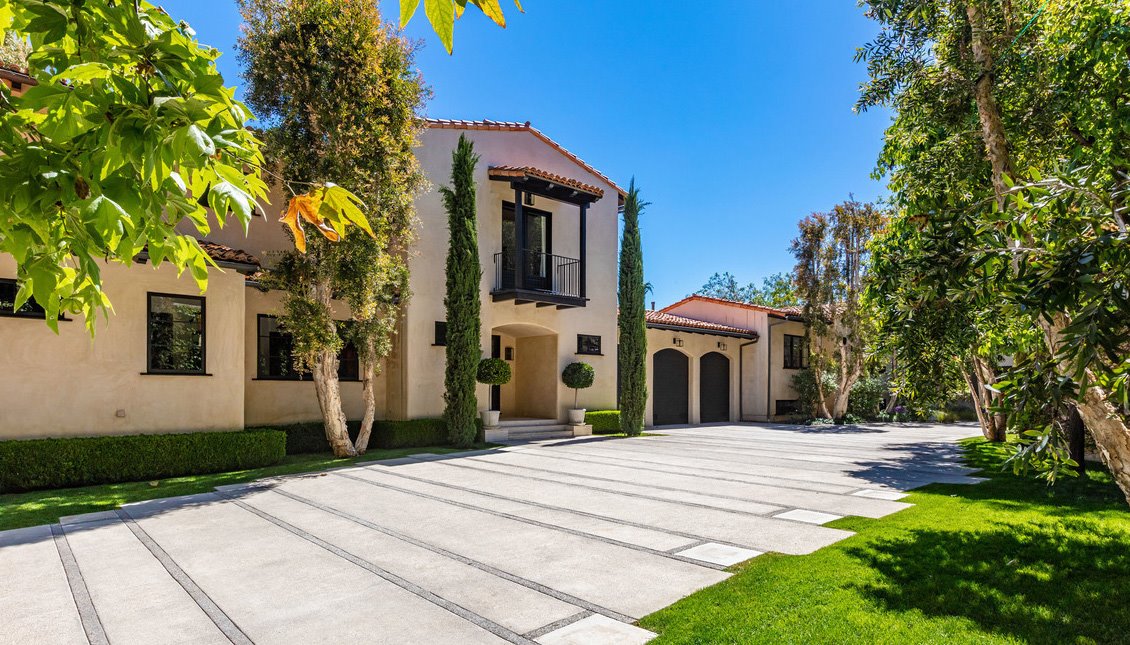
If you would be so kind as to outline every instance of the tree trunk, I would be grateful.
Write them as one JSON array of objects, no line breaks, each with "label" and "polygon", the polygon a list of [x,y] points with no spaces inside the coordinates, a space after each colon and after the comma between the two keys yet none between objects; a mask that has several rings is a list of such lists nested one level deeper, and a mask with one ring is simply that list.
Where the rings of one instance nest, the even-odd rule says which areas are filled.
[{"label": "tree trunk", "polygon": [[[1098,451],[1103,462],[1109,469],[1116,482],[1130,504],[1130,430],[1116,407],[1108,400],[1106,392],[1098,387],[1090,387],[1083,395],[1077,403],[1079,413],[1095,441]],[[1088,373],[1089,378],[1094,377]]]},{"label": "tree trunk", "polygon": [[375,419],[376,409],[375,384],[378,374],[377,363],[373,359],[375,348],[370,346],[363,354],[366,358],[362,361],[361,368],[363,381],[362,390],[364,412],[355,446],[357,454],[365,454]]},{"label": "tree trunk", "polygon": [[1076,405],[1069,405],[1064,425],[1071,459],[1077,463],[1076,471],[1081,475],[1086,472],[1085,457],[1085,425]]},{"label": "tree trunk", "polygon": [[815,384],[817,411],[821,418],[832,418],[828,405],[827,399],[823,387],[823,377],[824,373],[822,365],[812,367],[812,373],[815,380]]},{"label": "tree trunk", "polygon": [[974,84],[974,96],[977,106],[986,152],[991,164],[992,182],[998,203],[1002,209],[1006,206],[1006,195],[1008,188],[1004,178],[1013,176],[1008,143],[998,105],[993,94],[993,54],[989,39],[989,34],[985,31],[984,18],[978,4],[975,0],[966,6],[966,13],[971,27],[973,59],[981,72]]},{"label": "tree trunk", "polygon": [[989,410],[994,404],[994,393],[989,390],[985,386],[995,380],[995,371],[984,361],[975,355],[970,361],[971,368],[961,370],[969,388],[983,434],[987,440],[994,442],[1004,442],[1007,436],[1007,426],[1005,417],[998,413],[993,413]]},{"label": "tree trunk", "polygon": [[[356,456],[357,452],[348,435],[346,420],[342,405],[338,375],[339,363],[337,351],[328,348],[317,351],[312,367],[312,376],[323,419],[327,439],[335,457],[349,457]],[[311,287],[311,298],[329,310],[332,298],[332,290],[327,281],[317,280]]]}]

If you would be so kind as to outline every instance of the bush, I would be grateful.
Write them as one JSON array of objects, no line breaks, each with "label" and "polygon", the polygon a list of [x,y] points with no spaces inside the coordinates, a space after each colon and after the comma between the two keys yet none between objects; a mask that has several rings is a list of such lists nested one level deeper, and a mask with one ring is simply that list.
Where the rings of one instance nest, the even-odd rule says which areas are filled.
[{"label": "bush", "polygon": [[480,361],[477,371],[477,382],[489,385],[503,385],[509,383],[512,377],[512,373],[510,365],[504,360],[497,358],[485,358]]},{"label": "bush", "polygon": [[585,416],[585,422],[592,426],[592,430],[594,434],[616,434],[621,431],[620,422],[620,412],[617,410],[601,410],[597,411],[588,411]]},{"label": "bush", "polygon": [[[792,378],[792,384],[797,393],[800,413],[814,419],[819,412],[816,408],[817,392],[814,372],[810,369],[801,369]],[[834,374],[826,373],[823,376],[823,387],[826,400],[833,396],[836,388],[836,380]]]},{"label": "bush", "polygon": [[866,419],[875,419],[881,411],[881,405],[888,392],[887,380],[880,376],[863,376],[853,386],[849,398],[849,414]]},{"label": "bush", "polygon": [[[408,420],[375,420],[369,445],[376,448],[392,448],[438,446],[449,445],[446,422],[439,418]],[[290,455],[332,452],[321,421],[285,425],[271,428],[286,432],[286,454]],[[347,426],[350,438],[355,441],[359,431],[360,421],[348,421]]]},{"label": "bush", "polygon": [[172,477],[251,469],[275,464],[285,456],[286,436],[278,430],[261,429],[229,432],[213,432],[1,441],[0,446],[0,492],[83,486],[109,483],[152,480]]},{"label": "bush", "polygon": [[592,386],[595,378],[595,372],[592,366],[583,362],[575,362],[568,365],[562,372],[562,381],[568,387],[576,390],[588,388]]}]

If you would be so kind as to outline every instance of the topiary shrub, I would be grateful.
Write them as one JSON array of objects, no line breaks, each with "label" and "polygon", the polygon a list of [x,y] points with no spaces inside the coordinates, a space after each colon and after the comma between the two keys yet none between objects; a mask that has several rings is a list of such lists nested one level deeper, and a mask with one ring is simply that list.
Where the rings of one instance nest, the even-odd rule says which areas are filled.
[{"label": "topiary shrub", "polygon": [[595,377],[595,372],[592,366],[583,362],[574,362],[565,367],[561,375],[562,381],[567,387],[574,389],[575,395],[574,409],[578,408],[577,401],[580,389],[585,389],[593,385]]},{"label": "topiary shrub", "polygon": [[286,435],[282,431],[263,429],[226,432],[213,432],[1,441],[0,446],[0,492],[83,486],[109,483],[151,480],[182,476],[251,469],[275,464],[285,456]]},{"label": "topiary shrub", "polygon": [[[389,448],[445,446],[450,444],[447,434],[448,425],[441,417],[409,420],[379,420],[374,422],[370,445],[377,448]],[[324,427],[321,421],[315,421],[261,429],[276,429],[286,433],[286,455],[332,453],[325,435]],[[350,438],[355,441],[359,428],[360,422],[352,419],[347,425]],[[478,431],[479,422],[474,425]]]},{"label": "topiary shrub", "polygon": [[585,423],[592,426],[592,430],[593,434],[616,434],[621,432],[620,423],[620,410],[598,410],[596,411],[587,411],[585,417]]},{"label": "topiary shrub", "polygon": [[512,371],[510,365],[504,360],[497,358],[484,358],[479,362],[477,372],[477,379],[479,383],[490,385],[503,385],[509,383],[512,377]]}]

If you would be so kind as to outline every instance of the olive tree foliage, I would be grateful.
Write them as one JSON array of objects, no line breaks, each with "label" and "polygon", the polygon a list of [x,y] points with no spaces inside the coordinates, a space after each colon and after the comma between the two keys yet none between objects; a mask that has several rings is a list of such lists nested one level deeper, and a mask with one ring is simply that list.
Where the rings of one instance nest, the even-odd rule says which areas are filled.
[{"label": "olive tree foliage", "polygon": [[[217,225],[250,226],[257,202],[267,198],[259,139],[245,126],[252,116],[215,68],[218,50],[199,44],[191,27],[148,2],[0,0],[0,32],[5,33],[4,57],[37,81],[19,97],[0,84],[0,223],[0,251],[15,257],[19,286],[16,307],[32,297],[46,310],[46,322],[54,329],[61,312],[81,314],[93,335],[98,316],[113,306],[102,290],[102,270],[106,263],[129,266],[143,249],[154,266],[168,263],[193,277],[203,291],[213,263],[194,237],[177,230],[186,220],[200,237],[210,233],[208,208],[215,212]],[[295,194],[318,190],[332,198],[317,219],[343,229],[349,223],[341,210],[353,197],[341,187],[327,187],[317,176],[301,186],[289,184]]]},{"label": "olive tree foliage", "polygon": [[934,298],[960,303],[979,319],[1008,320],[1027,342],[1015,354],[1016,363],[995,385],[1010,426],[1028,442],[1021,457],[1054,474],[1072,461],[1064,455],[1060,421],[1077,409],[1117,482],[1130,499],[1130,434],[1125,403],[1126,303],[1130,271],[1124,255],[1127,243],[1125,197],[1130,161],[1130,3],[1101,0],[1014,0],[1004,3],[969,0],[866,1],[869,14],[882,25],[879,36],[860,51],[872,78],[862,89],[859,108],[884,104],[896,112],[877,171],[889,177],[898,216],[920,229],[919,239],[897,263],[907,285],[891,303],[890,315],[902,327],[914,324],[915,307]]},{"label": "olive tree foliage", "polygon": [[814,213],[799,222],[799,235],[792,243],[792,252],[797,261],[794,271],[797,293],[803,303],[804,315],[807,321],[806,338],[810,354],[810,368],[816,382],[823,382],[827,374],[835,374],[836,389],[830,401],[823,388],[816,388],[816,412],[824,417],[840,420],[847,415],[850,392],[863,373],[870,320],[863,304],[864,282],[868,256],[868,243],[883,224],[884,213],[872,204],[850,200],[836,206],[829,213]]},{"label": "olive tree foliage", "polygon": [[743,285],[729,272],[713,274],[700,290],[694,292],[699,295],[776,308],[798,306],[800,302],[795,289],[791,273],[778,272],[765,277],[760,286],[752,282]]},{"label": "olive tree foliage", "polygon": [[[283,219],[295,239],[296,249],[283,254],[265,277],[266,285],[285,291],[281,321],[293,337],[295,359],[312,373],[329,443],[338,457],[364,452],[376,407],[372,389],[379,365],[391,350],[391,339],[408,293],[408,249],[412,241],[413,197],[425,182],[413,152],[419,126],[415,116],[427,94],[413,63],[413,48],[400,36],[390,33],[373,3],[344,0],[240,0],[245,25],[237,47],[245,67],[247,101],[265,120],[264,138],[268,158],[293,182],[327,181],[351,187],[359,201],[346,203],[324,190],[291,197]],[[340,396],[338,355],[345,335],[355,343],[361,357],[366,391],[366,413],[356,444],[349,438]],[[365,233],[346,236],[347,228],[317,219],[332,201]],[[342,298],[350,305],[352,320],[345,330],[335,321],[332,300]],[[322,234],[306,238],[301,222],[311,223]]]},{"label": "olive tree foliage", "polygon": [[618,332],[617,355],[620,392],[619,402],[621,431],[630,436],[636,436],[642,433],[647,397],[646,373],[647,353],[645,301],[645,292],[649,288],[645,285],[641,234],[639,219],[648,204],[640,199],[640,191],[632,178],[624,203],[623,214],[624,225],[620,246],[618,289]]},{"label": "olive tree foliage", "polygon": [[[448,52],[452,54],[453,46],[454,22],[462,17],[468,5],[474,6],[499,26],[505,28],[506,24],[505,15],[498,0],[423,0],[426,17]],[[422,1],[420,0],[400,0],[400,23],[402,28],[409,23]],[[523,11],[520,0],[513,0],[518,11]]]},{"label": "olive tree foliage", "polygon": [[450,442],[459,447],[468,447],[474,443],[477,433],[476,418],[477,414],[476,375],[480,365],[481,350],[480,283],[482,275],[477,234],[476,189],[474,171],[479,159],[470,140],[462,134],[452,155],[451,186],[442,188],[441,192],[448,217],[449,245],[446,261],[446,326],[444,417],[447,424]]}]

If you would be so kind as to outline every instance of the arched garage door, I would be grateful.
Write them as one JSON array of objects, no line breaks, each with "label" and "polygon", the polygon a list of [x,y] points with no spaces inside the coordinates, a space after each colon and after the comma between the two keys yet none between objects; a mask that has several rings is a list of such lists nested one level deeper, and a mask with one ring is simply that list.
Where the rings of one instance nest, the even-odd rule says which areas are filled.
[{"label": "arched garage door", "polygon": [[722,422],[730,421],[730,360],[722,354],[717,352],[710,352],[700,357],[700,395],[699,399],[700,411],[700,419],[701,423]]},{"label": "arched garage door", "polygon": [[688,357],[675,349],[663,349],[653,355],[653,421],[654,425],[685,424],[689,422],[689,398]]}]

